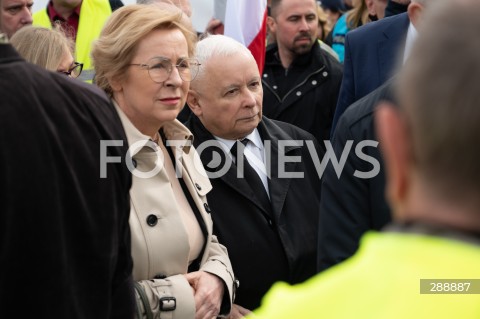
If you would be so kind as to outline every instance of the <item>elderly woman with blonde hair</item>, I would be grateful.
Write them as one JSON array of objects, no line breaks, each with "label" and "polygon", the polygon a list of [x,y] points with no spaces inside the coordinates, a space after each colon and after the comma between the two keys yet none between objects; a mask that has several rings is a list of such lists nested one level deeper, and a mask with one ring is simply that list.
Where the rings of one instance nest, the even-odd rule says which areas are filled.
[{"label": "elderly woman with blonde hair", "polygon": [[196,151],[191,144],[193,134],[175,118],[185,104],[190,84],[198,72],[198,63],[193,57],[196,36],[188,19],[178,8],[170,5],[128,5],[114,12],[107,22],[99,38],[94,44],[92,53],[96,74],[96,83],[112,98],[125,129],[130,149],[130,157],[126,161],[132,172],[130,225],[132,236],[133,275],[136,282],[138,318],[213,318],[230,313],[234,289],[234,277],[230,261],[226,250],[212,233],[211,211],[205,196],[212,188]]},{"label": "elderly woman with blonde hair", "polygon": [[10,42],[17,51],[25,60],[51,71],[62,73],[75,78],[79,76],[82,70],[83,64],[74,61],[73,54],[73,49],[74,45],[72,41],[66,37],[59,26],[53,29],[49,29],[41,27],[27,26],[22,28],[11,37]]}]

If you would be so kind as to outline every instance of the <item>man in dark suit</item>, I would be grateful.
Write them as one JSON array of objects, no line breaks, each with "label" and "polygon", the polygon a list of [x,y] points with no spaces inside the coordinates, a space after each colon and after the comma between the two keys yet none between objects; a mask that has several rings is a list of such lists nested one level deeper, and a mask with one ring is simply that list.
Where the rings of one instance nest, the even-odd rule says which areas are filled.
[{"label": "man in dark suit", "polygon": [[[352,152],[348,153],[344,169],[339,177],[331,164],[326,167],[322,186],[322,193],[321,214],[319,224],[319,251],[318,270],[322,271],[340,262],[354,254],[358,247],[360,238],[367,230],[379,230],[391,220],[391,214],[384,195],[385,177],[383,170],[383,162],[377,147],[370,147],[365,149],[372,160],[378,162],[381,170],[374,176],[363,178],[354,175],[355,171],[369,171],[369,164]],[[377,139],[373,124],[373,110],[381,100],[395,101],[390,91],[391,87],[390,81],[349,107],[341,117],[333,136],[333,146],[338,158],[349,140],[354,140],[353,149],[359,143],[366,140],[376,141]],[[418,24],[422,18],[423,7],[418,0],[414,0],[409,8],[409,14],[413,23]],[[408,56],[410,47],[408,44],[404,55]]]},{"label": "man in dark suit", "polygon": [[128,223],[130,205],[128,194],[132,179],[126,165],[106,163],[126,157],[127,145],[105,147],[111,142],[121,144],[126,138],[116,111],[105,95],[96,88],[25,62],[9,44],[3,42],[0,33],[0,143],[2,150],[0,157],[0,286],[0,312],[2,318],[48,318],[52,319],[75,318],[101,319],[110,318],[132,319],[134,312],[133,284],[131,279],[132,263],[130,252],[130,233]]},{"label": "man in dark suit", "polygon": [[[234,312],[245,313],[259,306],[261,298],[275,281],[298,283],[315,274],[317,229],[319,206],[320,180],[316,170],[315,159],[320,160],[324,156],[312,135],[292,125],[262,117],[262,89],[260,76],[255,60],[248,49],[228,37],[218,35],[208,37],[198,43],[196,55],[201,65],[198,76],[192,83],[187,102],[193,113],[186,125],[194,134],[194,143],[205,167],[210,173],[213,190],[207,195],[214,224],[214,232],[227,248],[240,285],[236,293]],[[239,155],[243,147],[237,148],[241,139],[245,143],[244,158]],[[253,181],[247,172],[253,169],[258,182]]]},{"label": "man in dark suit", "polygon": [[[370,157],[369,161],[359,157],[354,151],[348,153],[342,173],[338,176],[331,162],[327,166],[323,177],[322,196],[319,223],[318,252],[318,270],[322,271],[346,259],[354,254],[358,248],[361,236],[368,230],[381,230],[391,219],[391,213],[384,196],[385,184],[385,176],[383,162],[378,146],[364,147],[363,151],[365,155]],[[341,117],[332,140],[333,149],[337,157],[340,158],[348,142],[353,141],[351,150],[356,149],[358,145],[364,141],[378,141],[374,127],[374,112],[377,105],[382,101],[388,101],[395,105],[395,101],[392,91],[392,79],[350,106]],[[378,163],[379,171],[374,171],[372,164],[372,159]],[[357,172],[370,172],[369,176],[360,177]]]},{"label": "man in dark suit", "polygon": [[416,35],[415,27],[418,23],[418,19],[426,0],[413,0],[408,8],[408,12],[383,19],[377,22],[370,23],[347,34],[345,41],[345,50],[344,73],[332,126],[332,136],[341,115],[352,104],[377,88],[392,76],[397,66],[402,64],[408,53],[404,49],[409,49]]}]

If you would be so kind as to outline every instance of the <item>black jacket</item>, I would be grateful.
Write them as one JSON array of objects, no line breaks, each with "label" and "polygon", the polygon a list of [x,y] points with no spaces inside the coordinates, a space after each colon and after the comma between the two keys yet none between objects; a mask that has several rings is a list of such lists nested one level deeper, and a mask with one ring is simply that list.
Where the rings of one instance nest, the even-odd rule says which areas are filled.
[{"label": "black jacket", "polygon": [[380,168],[379,174],[372,178],[364,179],[354,176],[355,171],[364,172],[370,172],[373,168],[372,160],[365,161],[356,154],[355,149],[359,143],[365,140],[377,140],[374,124],[374,110],[380,101],[385,100],[393,102],[394,100],[391,90],[391,80],[373,92],[350,106],[341,117],[332,140],[333,148],[339,160],[347,142],[351,140],[353,144],[340,177],[336,173],[332,164],[327,165],[323,178],[321,195],[322,197],[319,226],[318,265],[320,272],[342,261],[355,253],[359,245],[360,238],[367,230],[379,230],[391,220],[390,210],[385,199],[385,175],[379,147],[364,147],[362,152],[378,161]]},{"label": "black jacket", "polygon": [[[30,64],[21,59],[10,45],[0,44],[0,142],[2,149],[0,156],[0,295],[0,313],[2,318],[19,318],[78,319],[133,318],[134,304],[131,275],[130,234],[128,222],[130,206],[128,194],[132,178],[124,164],[106,163],[106,178],[101,178],[101,140],[126,140],[120,120],[112,104],[98,88]],[[105,156],[118,157],[123,163],[128,145],[107,147]]]},{"label": "black jacket", "polygon": [[[227,247],[235,274],[241,283],[236,294],[235,303],[250,309],[258,308],[262,297],[274,282],[282,280],[291,283],[299,283],[315,274],[318,213],[319,209],[320,180],[306,144],[308,140],[313,152],[317,152],[320,160],[324,155],[310,134],[289,124],[268,119],[264,117],[258,128],[263,141],[271,141],[271,178],[269,184],[271,203],[271,210],[262,206],[244,179],[237,178],[236,167],[233,163],[225,175],[211,179],[213,190],[207,195],[214,223],[214,232],[218,237],[220,242]],[[281,140],[302,140],[303,146],[286,146],[286,156],[301,156],[301,162],[285,164],[285,172],[304,172],[304,178],[278,178],[278,147]],[[192,115],[186,125],[194,135],[194,145],[197,147],[205,141],[216,141],[196,116]],[[227,158],[224,152],[219,148],[212,146],[200,151],[200,156],[205,168],[209,170],[209,165],[217,152],[221,155],[223,163]]]},{"label": "black jacket", "polygon": [[[262,81],[264,90],[263,107],[263,114],[268,118],[287,122],[299,127],[311,133],[323,147],[323,140],[329,140],[330,130],[336,106],[343,73],[341,64],[328,54],[322,50],[317,42],[312,48],[311,53],[300,57],[292,63],[293,68],[287,72],[301,72],[294,82],[283,83],[285,78],[276,78],[275,74],[285,71],[279,62],[277,45],[273,44],[267,47],[264,71]],[[285,94],[278,94],[278,89],[286,87]]]}]

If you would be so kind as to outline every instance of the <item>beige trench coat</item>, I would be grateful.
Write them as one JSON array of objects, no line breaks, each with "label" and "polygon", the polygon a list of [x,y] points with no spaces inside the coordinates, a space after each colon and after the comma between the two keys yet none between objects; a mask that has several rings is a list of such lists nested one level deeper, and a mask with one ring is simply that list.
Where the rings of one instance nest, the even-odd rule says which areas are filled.
[{"label": "beige trench coat", "polygon": [[[161,150],[156,151],[147,145],[148,137],[139,132],[117,105],[117,110],[124,126],[130,147],[129,151],[137,170],[154,175],[147,178],[140,177],[133,171],[132,176],[130,224],[132,237],[133,277],[143,289],[154,314],[158,313],[160,306],[173,310],[160,312],[161,318],[173,318],[184,319],[195,318],[195,303],[192,289],[184,276],[188,271],[189,241],[181,216],[177,212],[176,202],[168,194],[172,192],[170,184],[164,170],[155,174],[157,155],[163,156]],[[190,146],[193,136],[178,120],[162,126],[166,139],[182,145],[171,148],[177,160],[177,172],[181,171],[183,179],[202,217],[207,229],[206,245],[200,264],[200,270],[216,275],[223,281],[226,287],[222,307],[228,313],[230,309],[234,292],[234,275],[226,249],[211,232],[213,227],[206,196],[212,187],[194,147]],[[152,226],[147,223],[148,216],[158,221]],[[170,297],[175,297],[174,304]]]}]

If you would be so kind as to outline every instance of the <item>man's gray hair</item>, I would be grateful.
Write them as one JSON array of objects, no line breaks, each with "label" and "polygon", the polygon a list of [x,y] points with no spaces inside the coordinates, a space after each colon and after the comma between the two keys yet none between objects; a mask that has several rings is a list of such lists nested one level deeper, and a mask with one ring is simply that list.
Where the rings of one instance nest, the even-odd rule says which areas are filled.
[{"label": "man's gray hair", "polygon": [[198,42],[196,47],[195,56],[199,61],[200,65],[197,77],[194,81],[202,78],[204,73],[205,68],[209,60],[215,57],[228,57],[242,52],[253,57],[249,49],[239,42],[229,37],[222,35],[208,35]]}]

